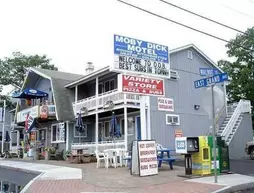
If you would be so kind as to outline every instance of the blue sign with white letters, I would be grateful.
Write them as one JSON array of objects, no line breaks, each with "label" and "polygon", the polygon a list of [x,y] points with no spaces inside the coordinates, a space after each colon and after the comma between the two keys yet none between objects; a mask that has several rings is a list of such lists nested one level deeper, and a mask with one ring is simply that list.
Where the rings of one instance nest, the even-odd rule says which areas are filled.
[{"label": "blue sign with white letters", "polygon": [[208,68],[200,68],[199,71],[200,75],[203,76],[213,76],[221,73],[220,72],[218,69]]},{"label": "blue sign with white letters", "polygon": [[226,73],[220,73],[222,74],[218,74],[214,76],[198,80],[194,81],[194,84],[195,88],[200,88],[210,86],[217,83],[223,82],[228,80],[228,74]]},{"label": "blue sign with white letters", "polygon": [[132,38],[126,37],[127,36],[114,35],[114,54],[119,55],[131,57],[138,58],[146,60],[150,60],[160,62],[169,63],[168,48],[167,46],[157,44],[144,41]]}]

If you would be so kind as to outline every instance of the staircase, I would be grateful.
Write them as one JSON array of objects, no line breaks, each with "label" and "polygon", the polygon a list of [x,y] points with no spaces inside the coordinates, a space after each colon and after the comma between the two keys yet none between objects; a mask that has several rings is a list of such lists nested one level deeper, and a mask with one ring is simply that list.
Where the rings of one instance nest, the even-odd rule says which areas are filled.
[{"label": "staircase", "polygon": [[242,114],[245,113],[251,113],[251,105],[250,101],[246,100],[241,100],[237,103],[234,103],[227,106],[227,115],[222,124],[219,128],[217,132],[217,135],[222,137],[225,141],[228,146],[233,138],[233,137],[240,125],[243,117]]}]

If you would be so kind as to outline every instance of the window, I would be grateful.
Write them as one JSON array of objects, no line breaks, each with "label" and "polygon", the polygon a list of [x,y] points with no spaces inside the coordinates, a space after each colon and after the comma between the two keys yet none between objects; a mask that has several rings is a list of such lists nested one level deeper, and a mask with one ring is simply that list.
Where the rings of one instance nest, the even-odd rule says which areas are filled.
[{"label": "window", "polygon": [[79,133],[75,127],[74,129],[74,137],[86,138],[87,136],[87,124],[84,124],[84,132],[83,133]]},{"label": "window", "polygon": [[120,122],[120,129],[121,135],[124,135],[125,133],[125,128],[124,119],[121,119]]},{"label": "window", "polygon": [[99,94],[103,93],[103,84],[101,83],[100,82],[98,90]]},{"label": "window", "polygon": [[65,123],[59,123],[57,124],[53,124],[51,127],[51,143],[61,143],[65,142]]},{"label": "window", "polygon": [[104,83],[104,92],[106,92],[110,91],[110,83],[111,82],[107,81],[105,82]]},{"label": "window", "polygon": [[191,50],[188,50],[188,59],[192,59],[191,60],[193,59],[193,54]]},{"label": "window", "polygon": [[99,92],[100,94],[100,89],[101,89],[101,93],[111,91],[109,90],[114,90],[115,88],[115,80],[113,79],[111,80],[105,81],[104,84],[104,90],[103,88],[100,88],[100,83],[99,86]]},{"label": "window", "polygon": [[110,123],[111,122],[107,121],[105,122],[104,123],[104,136],[105,138],[110,137]]},{"label": "window", "polygon": [[[128,117],[127,122],[128,127],[127,128],[127,134],[129,135],[133,135],[134,133],[134,126],[133,117]],[[123,117],[120,121],[120,131],[123,136],[125,134],[125,130],[124,119]]]},{"label": "window", "polygon": [[170,73],[170,78],[176,80],[179,78],[178,72],[173,70],[171,70]]},{"label": "window", "polygon": [[169,125],[180,125],[180,116],[178,115],[166,114],[166,124]]}]

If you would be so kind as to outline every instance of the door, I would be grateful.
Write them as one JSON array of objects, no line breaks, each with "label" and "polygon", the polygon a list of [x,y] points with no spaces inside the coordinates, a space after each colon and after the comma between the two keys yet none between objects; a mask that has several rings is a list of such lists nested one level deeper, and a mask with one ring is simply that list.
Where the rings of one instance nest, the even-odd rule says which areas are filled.
[{"label": "door", "polygon": [[137,116],[136,119],[136,124],[137,138],[136,136],[137,140],[141,140],[141,127],[140,116]]}]

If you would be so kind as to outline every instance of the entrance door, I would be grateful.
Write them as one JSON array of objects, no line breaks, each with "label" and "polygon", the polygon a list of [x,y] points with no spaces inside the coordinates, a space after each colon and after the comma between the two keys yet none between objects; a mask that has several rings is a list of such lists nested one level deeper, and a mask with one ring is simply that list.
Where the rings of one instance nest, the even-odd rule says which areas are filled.
[{"label": "entrance door", "polygon": [[136,119],[136,126],[137,136],[137,140],[141,140],[141,127],[140,116],[137,116]]}]

